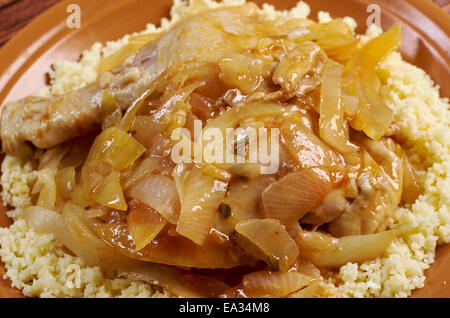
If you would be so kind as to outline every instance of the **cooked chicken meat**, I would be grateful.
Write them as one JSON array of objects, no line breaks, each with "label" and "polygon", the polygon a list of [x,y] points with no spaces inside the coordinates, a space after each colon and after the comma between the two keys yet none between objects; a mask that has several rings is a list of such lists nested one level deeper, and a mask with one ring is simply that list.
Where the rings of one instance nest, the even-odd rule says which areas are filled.
[{"label": "cooked chicken meat", "polygon": [[[50,148],[77,136],[84,135],[100,125],[103,111],[102,102],[106,92],[112,94],[121,110],[129,108],[137,98],[143,94],[158,77],[168,77],[172,83],[176,82],[174,73],[180,73],[189,65],[197,69],[200,65],[217,64],[222,59],[233,53],[240,53],[247,49],[254,48],[261,35],[270,36],[279,35],[279,31],[268,23],[261,20],[255,16],[256,12],[253,5],[239,7],[202,13],[194,16],[176,25],[168,32],[146,46],[126,61],[123,65],[107,74],[101,74],[97,82],[63,96],[52,96],[48,98],[27,97],[19,101],[6,104],[2,107],[1,132],[3,151],[12,155],[29,154],[31,150],[24,142],[30,142],[39,148]],[[179,83],[187,79],[178,78]]]}]

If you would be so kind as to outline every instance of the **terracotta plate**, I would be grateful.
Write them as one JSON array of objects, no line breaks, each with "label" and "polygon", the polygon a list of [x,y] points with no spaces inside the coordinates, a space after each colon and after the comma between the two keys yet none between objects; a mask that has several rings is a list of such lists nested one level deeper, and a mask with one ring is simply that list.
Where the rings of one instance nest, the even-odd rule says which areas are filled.
[{"label": "terracotta plate", "polygon": [[[93,43],[117,39],[128,33],[143,29],[148,22],[158,23],[162,17],[168,16],[172,0],[157,0],[153,1],[143,0],[78,0],[82,14],[81,29],[69,29],[66,25],[67,13],[66,8],[73,1],[67,0],[60,3],[37,18],[18,34],[0,50],[0,104],[29,95],[47,82],[46,73],[54,61],[58,59],[78,60],[81,51],[90,47]],[[356,19],[359,25],[359,33],[365,29],[367,20],[370,14],[367,10],[369,4],[378,4],[381,9],[381,20],[383,28],[388,28],[398,21],[403,23],[404,37],[401,51],[405,59],[422,68],[441,86],[441,94],[450,98],[450,85],[448,79],[450,75],[450,18],[430,1],[418,0],[399,1],[391,0],[306,0],[311,6],[314,19],[319,10],[330,11],[333,17],[350,16]],[[450,297],[450,271],[446,270],[450,265],[450,245],[438,249],[437,261],[427,273],[427,280],[425,288],[415,292],[413,296],[424,297]],[[19,297],[21,293],[10,287],[9,282],[0,280],[0,297]],[[264,2],[275,4],[278,9],[288,9],[294,6],[297,0],[257,0],[258,5]],[[6,208],[1,205],[0,216],[0,226],[8,226],[10,222],[5,215]],[[4,274],[4,268],[0,267],[0,275]]]}]

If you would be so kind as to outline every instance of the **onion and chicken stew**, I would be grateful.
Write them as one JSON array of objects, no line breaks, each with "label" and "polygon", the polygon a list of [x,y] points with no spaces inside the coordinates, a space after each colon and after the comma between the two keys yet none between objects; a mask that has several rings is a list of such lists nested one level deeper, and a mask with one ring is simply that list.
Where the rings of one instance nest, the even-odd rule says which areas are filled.
[{"label": "onion and chicken stew", "polygon": [[[380,68],[381,62],[401,45],[401,29],[399,25],[363,45],[342,18],[321,25],[309,19],[293,19],[277,25],[259,16],[255,4],[193,12],[164,33],[131,37],[128,45],[102,60],[97,81],[65,95],[27,98],[2,106],[1,135],[3,151],[19,158],[34,158],[38,167],[37,180],[33,188],[34,206],[25,210],[25,219],[36,231],[53,234],[69,250],[89,265],[161,287],[180,297],[312,297],[317,291],[323,274],[350,262],[362,262],[380,257],[395,238],[395,231],[387,230],[388,220],[399,205],[413,202],[421,192],[418,174],[396,137],[397,130],[392,109],[387,106],[380,92],[383,78],[389,77]],[[178,127],[193,131],[195,122],[200,122],[203,130],[214,128],[224,131],[228,128],[277,128],[280,134],[279,167],[276,173],[265,174],[258,164],[243,163],[227,164],[196,162],[176,164],[170,157],[174,144],[171,135]]]}]

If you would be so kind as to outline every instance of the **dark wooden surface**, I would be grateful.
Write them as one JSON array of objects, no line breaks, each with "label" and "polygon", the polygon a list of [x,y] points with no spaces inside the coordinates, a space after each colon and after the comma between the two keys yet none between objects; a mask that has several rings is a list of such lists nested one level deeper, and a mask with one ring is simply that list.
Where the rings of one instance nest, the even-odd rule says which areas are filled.
[{"label": "dark wooden surface", "polygon": [[[48,8],[60,1],[61,0],[0,0],[0,48],[16,33],[25,26],[36,16]],[[441,7],[450,14],[450,0],[431,0]],[[430,0],[423,0],[426,1],[432,1]]]},{"label": "dark wooden surface", "polygon": [[11,37],[30,22],[33,18],[61,0],[0,0],[0,47],[4,45]]}]

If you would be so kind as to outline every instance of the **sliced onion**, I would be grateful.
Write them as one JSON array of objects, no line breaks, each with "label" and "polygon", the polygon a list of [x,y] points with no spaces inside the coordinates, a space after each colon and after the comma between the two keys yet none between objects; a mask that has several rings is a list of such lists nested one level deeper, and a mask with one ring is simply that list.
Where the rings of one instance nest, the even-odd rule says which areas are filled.
[{"label": "sliced onion", "polygon": [[27,208],[24,212],[24,220],[39,233],[54,234],[56,239],[84,261],[89,266],[100,266],[104,269],[109,270],[114,270],[123,266],[128,266],[134,262],[119,254],[97,237],[91,231],[81,220],[76,211],[70,206],[66,205],[63,210],[63,216],[57,213],[49,210],[38,207],[33,207]]},{"label": "sliced onion", "polygon": [[102,217],[103,216],[107,213],[108,208],[102,207],[104,208],[95,208],[84,211],[85,216],[89,219],[93,219]]},{"label": "sliced onion", "polygon": [[303,168],[343,166],[344,162],[343,158],[329,146],[314,134],[313,130],[305,125],[302,120],[303,117],[296,113],[284,119],[281,124],[281,133],[283,138],[282,140],[288,152],[298,165]]},{"label": "sliced onion", "polygon": [[154,120],[162,124],[168,134],[171,135],[174,130],[182,127],[186,124],[187,112],[190,108],[187,100],[194,91],[205,85],[204,81],[198,80],[175,91],[167,90],[163,97],[163,103],[154,115]]},{"label": "sliced onion", "polygon": [[[33,207],[27,208],[24,212],[24,217],[28,224],[40,233],[53,234],[58,242],[62,244],[79,257],[89,266],[99,266],[105,270],[118,271],[119,276],[125,276],[131,279],[147,281],[147,283],[160,286],[174,294],[183,297],[200,297],[217,296],[208,294],[205,290],[197,289],[193,289],[191,285],[185,283],[190,280],[186,277],[186,273],[178,269],[158,264],[140,262],[123,256],[95,236],[87,226],[83,223],[74,207],[69,206],[64,208],[63,216],[55,212],[38,207]],[[216,286],[221,286],[218,282]],[[225,287],[222,285],[221,290]]]},{"label": "sliced onion", "polygon": [[328,174],[325,170],[318,168],[312,168],[310,169],[304,169],[298,172],[289,174],[271,185],[262,193],[262,198],[266,215],[270,218],[274,218],[279,220],[284,224],[289,225],[302,218],[308,212],[315,207],[320,204],[325,197],[333,188],[332,183]]},{"label": "sliced onion", "polygon": [[220,168],[216,166],[209,164],[203,164],[201,168],[202,173],[206,175],[208,175],[215,179],[225,182],[229,182],[232,178],[232,174],[227,171]]},{"label": "sliced onion", "polygon": [[90,194],[91,198],[98,203],[105,206],[123,211],[127,211],[127,205],[123,193],[121,186],[120,179],[120,174],[117,170],[112,170],[107,176],[103,178],[101,182]]},{"label": "sliced onion", "polygon": [[218,280],[210,277],[188,273],[184,271],[171,267],[148,263],[148,264],[125,271],[119,272],[119,276],[123,276],[133,280],[137,280],[144,281],[150,284],[160,286],[178,296],[185,298],[211,298],[216,297],[223,293],[229,286]]},{"label": "sliced onion", "polygon": [[142,261],[158,263],[174,266],[212,269],[219,268],[231,268],[246,265],[253,265],[255,260],[229,242],[219,243],[210,237],[206,239],[202,246],[196,244],[187,238],[180,235],[175,235],[167,233],[159,235],[148,245],[142,251],[136,252],[128,231],[126,224],[122,225],[118,224],[107,224],[95,223],[95,232],[106,242],[123,253],[128,256]]},{"label": "sliced onion", "polygon": [[180,216],[180,201],[176,186],[173,180],[170,179],[161,175],[153,174],[142,179],[128,190],[127,193],[131,198],[141,201],[157,211],[170,223],[177,224]]},{"label": "sliced onion", "polygon": [[146,150],[144,146],[134,139],[131,135],[120,129],[115,127],[112,127],[105,130],[96,138],[88,156],[86,163],[90,165],[98,161],[101,161],[110,165],[119,170],[123,170],[136,161]]},{"label": "sliced onion", "polygon": [[59,146],[48,150],[43,154],[39,161],[39,165],[38,170],[42,170],[48,168],[50,168],[55,169],[59,167],[61,162],[65,156],[66,156],[70,149],[68,146]]},{"label": "sliced onion", "polygon": [[314,282],[314,279],[304,274],[295,271],[283,272],[279,272],[259,271],[244,276],[242,283],[242,291],[247,297],[258,298],[284,297],[305,287]]},{"label": "sliced onion", "polygon": [[209,233],[213,225],[216,213],[220,204],[224,198],[227,190],[227,183],[225,182],[216,180],[210,176],[203,174],[200,168],[194,168],[184,180],[181,198],[181,211],[180,218],[177,225],[177,232],[182,235],[190,239],[197,244],[202,245]]},{"label": "sliced onion", "polygon": [[57,193],[57,189],[55,180],[56,172],[56,168],[48,168],[38,171],[37,175],[37,179],[40,185],[42,185],[37,202],[38,206],[52,210],[54,209],[56,205]]},{"label": "sliced onion", "polygon": [[406,154],[404,154],[403,159],[403,183],[402,200],[407,203],[410,204],[414,203],[419,196],[421,194],[422,190],[418,176],[417,170],[414,167],[410,162]]},{"label": "sliced onion", "polygon": [[96,203],[90,196],[89,194],[88,196],[84,190],[84,186],[83,185],[79,183],[80,184],[76,184],[72,193],[72,202],[79,206],[83,208],[86,208],[95,205]]},{"label": "sliced onion", "polygon": [[302,256],[308,259],[317,266],[322,267],[339,267],[351,262],[361,263],[367,261],[372,260],[381,256],[395,239],[395,231],[386,231],[373,234],[348,236],[337,239],[325,234],[314,232],[301,231],[295,238]]},{"label": "sliced onion", "polygon": [[230,173],[235,175],[244,177],[253,178],[259,176],[263,173],[264,166],[260,164],[252,163],[214,163],[216,166]]},{"label": "sliced onion", "polygon": [[[322,82],[321,92],[320,115],[319,127],[321,138],[331,146],[338,150],[341,154],[354,153],[358,151],[360,148],[349,141],[349,128],[344,117],[344,109],[342,103],[342,89],[341,78],[343,70],[343,66],[341,64],[334,62],[328,62],[324,67],[321,80]],[[357,165],[358,161],[354,162],[350,164]],[[355,159],[359,159],[357,155]]]},{"label": "sliced onion", "polygon": [[120,123],[120,126],[123,130],[128,131],[132,130],[134,122],[135,119],[138,112],[144,104],[144,101],[154,92],[156,84],[157,84],[155,80],[152,85],[143,92],[139,97],[135,99],[131,105],[127,110]]},{"label": "sliced onion", "polygon": [[166,224],[166,222],[162,216],[158,212],[136,200],[129,202],[130,208],[129,212],[127,216],[128,226],[129,231],[136,247],[136,251],[142,250],[145,247],[159,234]]},{"label": "sliced onion", "polygon": [[235,229],[238,234],[237,239],[237,244],[253,256],[264,261],[269,265],[269,269],[273,271],[288,271],[292,265],[296,260],[299,254],[295,241],[292,239],[278,220],[270,219],[252,219],[243,221],[236,225]]},{"label": "sliced onion", "polygon": [[320,283],[321,282],[315,281],[308,286],[300,290],[289,295],[287,296],[290,298],[317,298],[322,297],[324,289]]},{"label": "sliced onion", "polygon": [[148,157],[138,163],[136,167],[134,167],[130,175],[126,179],[122,187],[126,190],[144,178],[156,171],[160,165],[160,159],[156,157]]},{"label": "sliced onion", "polygon": [[154,144],[157,136],[163,133],[163,127],[162,123],[158,122],[151,116],[136,116],[133,122],[132,132],[134,130],[134,137],[138,141],[148,149],[150,149]]},{"label": "sliced onion", "polygon": [[204,131],[208,130],[211,128],[218,128],[224,132],[226,128],[233,128],[237,126],[239,122],[245,119],[250,118],[258,118],[274,116],[282,114],[284,110],[282,106],[278,104],[272,103],[250,103],[230,108],[225,112],[221,115],[212,120],[204,127]]},{"label": "sliced onion", "polygon": [[351,59],[347,63],[345,69],[345,78],[344,85],[348,86],[350,94],[359,98],[359,110],[354,120],[350,123],[353,128],[360,131],[364,131],[367,136],[375,140],[379,140],[385,133],[393,121],[393,112],[387,105],[380,95],[379,92],[381,84],[376,72],[382,61],[399,47],[401,43],[402,37],[401,25],[397,24],[392,29],[378,37],[371,40]]},{"label": "sliced onion", "polygon": [[348,95],[343,95],[342,97],[342,101],[345,115],[348,117],[353,118],[357,115],[359,101],[357,97]]},{"label": "sliced onion", "polygon": [[64,199],[70,199],[75,186],[75,180],[76,172],[74,167],[68,167],[57,171],[55,178],[56,185],[57,191],[58,196],[62,197]]}]

